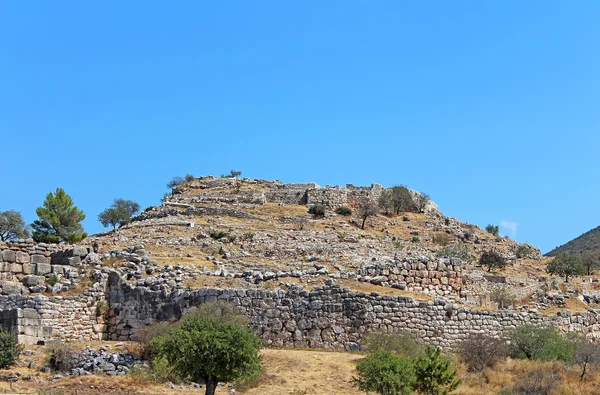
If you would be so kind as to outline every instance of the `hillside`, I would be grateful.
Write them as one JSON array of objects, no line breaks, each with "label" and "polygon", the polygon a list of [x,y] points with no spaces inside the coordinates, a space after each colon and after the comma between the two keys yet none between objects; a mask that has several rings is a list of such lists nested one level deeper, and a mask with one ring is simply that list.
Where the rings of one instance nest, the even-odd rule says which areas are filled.
[{"label": "hillside", "polygon": [[567,254],[581,254],[589,251],[600,250],[600,226],[599,226],[560,246],[545,254],[547,256],[555,256],[562,253]]}]

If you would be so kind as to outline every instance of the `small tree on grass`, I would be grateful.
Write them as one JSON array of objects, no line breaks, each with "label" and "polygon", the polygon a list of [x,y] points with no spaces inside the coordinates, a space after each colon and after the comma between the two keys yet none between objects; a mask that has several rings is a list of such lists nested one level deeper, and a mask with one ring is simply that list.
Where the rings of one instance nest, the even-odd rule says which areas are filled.
[{"label": "small tree on grass", "polygon": [[0,331],[0,368],[4,369],[9,367],[17,360],[22,348],[18,343],[17,339],[13,335],[9,333],[4,331]]},{"label": "small tree on grass", "polygon": [[415,364],[415,370],[416,382],[414,389],[423,394],[428,395],[443,395],[448,394],[457,388],[461,380],[456,378],[456,371],[452,366],[451,360],[447,357],[441,355],[441,349],[434,347],[427,347],[425,351],[425,355],[417,358]]},{"label": "small tree on grass", "polygon": [[600,265],[600,250],[593,250],[591,251],[586,251],[581,255],[581,259],[584,266],[588,275],[591,275],[593,270],[597,269]]},{"label": "small tree on grass", "polygon": [[0,212],[0,241],[6,241],[8,240],[25,238],[29,236],[29,233],[22,216],[21,213],[13,210],[6,211]]},{"label": "small tree on grass", "polygon": [[490,273],[494,270],[504,268],[506,264],[506,259],[499,254],[494,251],[486,251],[482,253],[479,262],[480,266],[487,266]]},{"label": "small tree on grass", "polygon": [[499,234],[499,226],[497,225],[488,224],[485,228],[486,231],[491,234],[495,236],[498,236]]},{"label": "small tree on grass", "polygon": [[579,379],[583,381],[586,374],[589,366],[595,366],[600,365],[600,345],[593,343],[588,342],[586,339],[582,338],[576,342],[574,359],[574,363],[580,365],[582,369]]},{"label": "small tree on grass", "polygon": [[368,217],[378,215],[378,209],[377,204],[370,199],[365,198],[360,200],[358,206],[358,214],[362,220],[361,229],[365,230],[364,229],[365,224]]},{"label": "small tree on grass", "polygon": [[549,274],[554,275],[564,276],[567,283],[570,277],[582,275],[586,272],[580,257],[576,255],[558,254],[554,259],[547,263],[546,269]]},{"label": "small tree on grass", "polygon": [[213,395],[219,381],[226,382],[254,375],[260,371],[260,340],[246,327],[235,323],[225,322],[215,318],[192,315],[183,319],[163,336],[157,337],[151,341],[152,348],[155,358],[165,358],[173,371],[182,377],[206,382],[206,395]]},{"label": "small tree on grass", "polygon": [[86,217],[83,211],[74,206],[72,198],[61,188],[57,188],[54,194],[51,192],[47,195],[42,207],[35,209],[39,219],[34,221],[32,225],[34,240],[38,242],[54,243],[58,243],[62,241],[69,243],[76,243],[84,239],[87,235],[83,230],[81,223]]},{"label": "small tree on grass", "polygon": [[362,391],[373,391],[382,395],[408,395],[412,393],[415,381],[414,365],[410,359],[400,358],[388,351],[375,351],[358,363],[356,369],[359,375],[353,379],[353,383]]},{"label": "small tree on grass", "polygon": [[98,215],[98,219],[104,227],[112,226],[114,230],[118,226],[124,225],[130,222],[133,215],[139,212],[140,208],[139,204],[133,201],[118,198],[114,200],[111,206]]}]

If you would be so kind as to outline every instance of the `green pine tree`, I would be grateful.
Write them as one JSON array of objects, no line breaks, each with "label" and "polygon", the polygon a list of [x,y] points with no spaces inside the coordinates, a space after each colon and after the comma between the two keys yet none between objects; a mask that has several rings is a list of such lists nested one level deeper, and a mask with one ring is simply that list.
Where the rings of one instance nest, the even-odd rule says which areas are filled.
[{"label": "green pine tree", "polygon": [[61,242],[76,243],[84,239],[87,235],[84,231],[81,223],[86,217],[83,211],[74,206],[72,198],[61,188],[57,188],[55,193],[49,192],[42,206],[36,209],[36,213],[40,219],[34,221],[31,226],[34,240],[38,242],[57,243]]},{"label": "green pine tree", "polygon": [[456,371],[453,367],[450,359],[441,355],[440,349],[435,347],[428,347],[425,351],[425,355],[417,358],[415,365],[416,382],[414,389],[423,394],[428,395],[444,395],[448,394],[457,388],[460,383],[460,379],[456,379]]}]

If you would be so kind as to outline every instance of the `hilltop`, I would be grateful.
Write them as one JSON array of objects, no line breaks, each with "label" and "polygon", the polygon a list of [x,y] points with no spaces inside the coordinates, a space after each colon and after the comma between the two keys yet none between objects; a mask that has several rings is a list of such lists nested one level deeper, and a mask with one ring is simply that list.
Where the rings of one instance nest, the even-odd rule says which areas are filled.
[{"label": "hilltop", "polygon": [[584,252],[588,252],[600,250],[600,226],[586,232],[574,239],[556,248],[545,254],[547,256],[555,256],[558,254],[583,254]]}]

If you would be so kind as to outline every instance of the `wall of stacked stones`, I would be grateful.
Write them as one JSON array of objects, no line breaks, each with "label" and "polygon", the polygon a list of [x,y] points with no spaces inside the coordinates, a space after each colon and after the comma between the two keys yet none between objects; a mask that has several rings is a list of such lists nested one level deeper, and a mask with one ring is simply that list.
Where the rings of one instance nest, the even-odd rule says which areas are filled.
[{"label": "wall of stacked stones", "polygon": [[424,256],[419,258],[405,258],[394,263],[382,263],[364,266],[358,269],[358,275],[357,280],[371,283],[377,285],[391,286],[395,288],[417,292],[424,292],[432,295],[459,296],[462,288],[462,261],[448,258],[436,258]]},{"label": "wall of stacked stones", "polygon": [[[8,317],[1,322],[3,328],[18,336],[20,342],[31,344],[43,339],[59,338],[67,341],[80,340],[78,341],[101,340],[106,329],[103,323],[99,308],[99,303],[104,303],[104,285],[97,283],[82,294],[74,296],[47,296],[39,294],[27,296],[14,294],[0,296],[0,311]],[[14,320],[8,318],[14,315]]]},{"label": "wall of stacked stones", "polygon": [[579,314],[572,314],[568,311],[549,317],[534,313],[518,313],[507,311],[483,311],[461,308],[442,300],[420,302],[408,297],[388,296],[350,292],[337,286],[320,287],[310,292],[293,287],[286,291],[282,291],[202,288],[194,291],[152,291],[142,287],[134,288],[122,282],[117,274],[111,274],[107,298],[112,310],[108,323],[108,338],[115,340],[126,340],[134,338],[139,329],[158,320],[177,319],[185,312],[206,301],[220,299],[231,301],[249,317],[252,326],[266,345],[278,347],[311,347],[353,350],[358,349],[365,334],[371,331],[408,331],[428,343],[448,348],[455,347],[471,333],[476,332],[501,335],[503,331],[527,323],[555,326],[565,332],[580,332],[595,338],[600,334],[600,310]]}]

